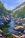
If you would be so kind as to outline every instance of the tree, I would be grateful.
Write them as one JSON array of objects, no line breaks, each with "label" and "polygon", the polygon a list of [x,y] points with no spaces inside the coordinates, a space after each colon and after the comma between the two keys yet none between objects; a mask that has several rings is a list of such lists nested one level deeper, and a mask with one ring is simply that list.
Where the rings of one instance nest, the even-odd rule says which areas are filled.
[{"label": "tree", "polygon": [[7,9],[6,10],[1,1],[0,2],[0,15],[2,16],[6,16],[8,14]]},{"label": "tree", "polygon": [[0,1],[0,15],[2,15],[3,11],[4,8],[2,3]]},{"label": "tree", "polygon": [[[5,8],[1,2],[0,3],[0,16],[5,16],[9,13],[11,12],[6,9]],[[4,25],[1,30],[3,31],[3,34],[7,36],[11,35],[9,31],[8,32],[10,25],[8,24],[4,24]]]},{"label": "tree", "polygon": [[[18,10],[16,10],[14,14],[13,14],[15,18],[17,16],[19,18],[20,17],[20,18],[24,18],[25,17],[25,6],[22,8]],[[15,15],[14,14],[15,14]],[[16,15],[17,14],[17,15]]]}]

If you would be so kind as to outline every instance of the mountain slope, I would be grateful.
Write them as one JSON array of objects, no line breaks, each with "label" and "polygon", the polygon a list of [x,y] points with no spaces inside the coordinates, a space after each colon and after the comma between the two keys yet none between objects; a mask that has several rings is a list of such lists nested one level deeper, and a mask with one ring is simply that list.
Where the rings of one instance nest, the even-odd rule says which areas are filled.
[{"label": "mountain slope", "polygon": [[14,11],[18,10],[24,7],[25,6],[25,2],[23,3],[14,9],[12,10]]},{"label": "mountain slope", "polygon": [[21,17],[19,18],[25,18],[25,2],[23,3],[19,6],[18,5],[18,9],[17,6],[14,10],[13,8],[13,17],[17,18]]}]

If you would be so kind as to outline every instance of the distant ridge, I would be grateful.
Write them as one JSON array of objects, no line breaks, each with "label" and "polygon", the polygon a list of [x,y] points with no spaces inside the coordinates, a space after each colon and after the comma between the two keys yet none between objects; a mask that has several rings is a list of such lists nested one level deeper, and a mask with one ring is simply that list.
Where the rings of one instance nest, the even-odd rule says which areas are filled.
[{"label": "distant ridge", "polygon": [[25,6],[25,2],[22,3],[22,4],[18,6],[14,9],[12,10],[14,11],[18,10],[24,7]]}]

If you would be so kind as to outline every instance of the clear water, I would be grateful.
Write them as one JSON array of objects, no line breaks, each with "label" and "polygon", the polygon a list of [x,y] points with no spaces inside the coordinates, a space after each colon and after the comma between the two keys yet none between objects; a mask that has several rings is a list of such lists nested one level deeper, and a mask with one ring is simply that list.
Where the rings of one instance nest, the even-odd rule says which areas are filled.
[{"label": "clear water", "polygon": [[14,32],[13,28],[15,27],[15,24],[13,20],[11,20],[10,25],[9,32],[12,33]]},{"label": "clear water", "polygon": [[15,24],[14,20],[11,20],[10,25],[9,32],[12,34],[18,34],[16,33],[20,34],[19,33],[21,34],[21,29],[20,31],[14,30],[15,26]]}]

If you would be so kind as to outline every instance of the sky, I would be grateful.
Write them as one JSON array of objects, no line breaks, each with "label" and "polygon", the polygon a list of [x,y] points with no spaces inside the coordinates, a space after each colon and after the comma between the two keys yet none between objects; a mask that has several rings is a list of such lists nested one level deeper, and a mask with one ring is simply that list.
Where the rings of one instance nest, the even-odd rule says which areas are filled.
[{"label": "sky", "polygon": [[7,9],[11,9],[11,10],[18,6],[24,2],[25,2],[25,0],[0,0],[4,5],[5,8]]}]

